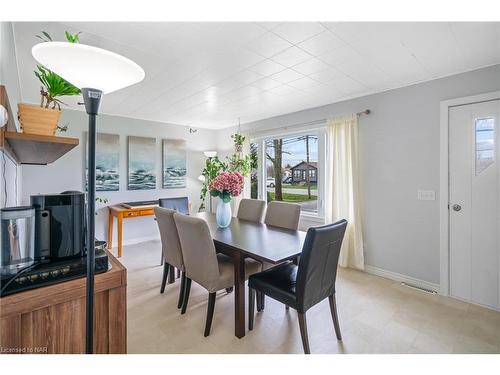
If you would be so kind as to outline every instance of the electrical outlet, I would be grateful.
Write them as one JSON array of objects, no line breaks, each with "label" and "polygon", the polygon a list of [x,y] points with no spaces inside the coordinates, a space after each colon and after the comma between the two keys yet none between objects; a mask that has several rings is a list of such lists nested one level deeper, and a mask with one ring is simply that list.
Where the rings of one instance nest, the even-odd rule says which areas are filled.
[{"label": "electrical outlet", "polygon": [[418,190],[417,193],[417,198],[418,200],[433,201],[435,200],[435,191],[433,190]]}]

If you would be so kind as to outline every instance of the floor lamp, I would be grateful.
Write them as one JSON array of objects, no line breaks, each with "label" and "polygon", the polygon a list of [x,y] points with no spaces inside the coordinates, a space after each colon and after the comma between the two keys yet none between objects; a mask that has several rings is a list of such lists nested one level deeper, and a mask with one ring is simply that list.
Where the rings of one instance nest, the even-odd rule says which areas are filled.
[{"label": "floor lamp", "polygon": [[106,50],[78,43],[60,42],[47,42],[35,45],[32,49],[32,55],[42,65],[81,89],[86,111],[89,117],[88,142],[88,163],[87,256],[86,313],[86,353],[93,354],[93,323],[95,248],[94,244],[95,238],[95,175],[96,117],[99,111],[102,95],[107,94],[137,83],[143,80],[145,75],[144,70],[134,62],[122,56]]}]

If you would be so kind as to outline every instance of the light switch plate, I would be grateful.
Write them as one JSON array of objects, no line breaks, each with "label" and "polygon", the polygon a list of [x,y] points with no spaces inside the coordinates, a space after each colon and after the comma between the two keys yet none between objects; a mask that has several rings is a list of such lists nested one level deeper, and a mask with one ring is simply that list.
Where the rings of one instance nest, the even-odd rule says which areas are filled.
[{"label": "light switch plate", "polygon": [[418,200],[433,201],[435,200],[435,191],[433,190],[418,190],[417,194],[417,198]]}]

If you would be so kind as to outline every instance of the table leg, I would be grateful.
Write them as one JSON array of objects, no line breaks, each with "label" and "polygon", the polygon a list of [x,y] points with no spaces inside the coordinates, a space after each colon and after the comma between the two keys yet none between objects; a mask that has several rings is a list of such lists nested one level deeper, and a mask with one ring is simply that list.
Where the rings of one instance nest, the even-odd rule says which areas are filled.
[{"label": "table leg", "polygon": [[118,257],[121,257],[122,255],[122,233],[123,219],[121,215],[120,214],[117,218],[118,232]]},{"label": "table leg", "polygon": [[112,248],[113,227],[113,221],[114,219],[110,209],[110,211],[108,217],[108,231],[107,246],[108,250],[111,250]]},{"label": "table leg", "polygon": [[240,252],[236,252],[234,259],[234,295],[235,301],[234,305],[235,309],[235,337],[241,338],[245,336],[245,267],[244,256]]}]

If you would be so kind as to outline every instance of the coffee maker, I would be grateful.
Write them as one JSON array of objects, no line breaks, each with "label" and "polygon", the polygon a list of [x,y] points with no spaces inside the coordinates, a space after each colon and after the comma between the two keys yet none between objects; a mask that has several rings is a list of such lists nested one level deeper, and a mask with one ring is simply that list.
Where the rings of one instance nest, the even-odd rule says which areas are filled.
[{"label": "coffee maker", "polygon": [[82,257],[85,253],[85,197],[83,193],[77,192],[67,192],[58,194],[31,195],[31,204],[35,209],[35,260],[48,261],[53,261],[76,257]]},{"label": "coffee maker", "polygon": [[[58,194],[31,195],[31,206],[25,207],[34,218],[34,237],[33,230],[24,232],[31,235],[31,243],[34,242],[32,260],[30,264],[23,268],[17,268],[15,273],[0,272],[0,296],[4,296],[9,294],[86,276],[86,257],[87,253],[86,238],[85,194],[80,192],[69,191]],[[109,266],[107,254],[104,249],[95,247],[95,273],[107,272]],[[10,220],[5,221],[5,225],[0,225],[2,238],[11,238],[12,229],[8,233],[8,228],[13,228],[13,212],[19,217],[21,210],[15,210],[11,208],[3,215]],[[12,266],[8,258],[2,255],[1,269],[11,270]],[[2,254],[4,246],[2,241]]]}]

